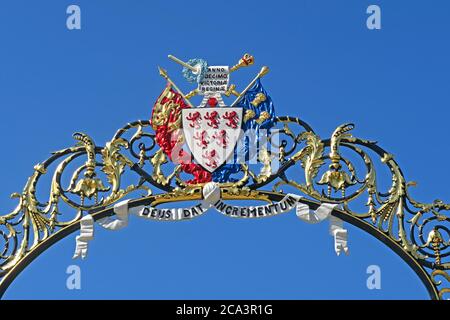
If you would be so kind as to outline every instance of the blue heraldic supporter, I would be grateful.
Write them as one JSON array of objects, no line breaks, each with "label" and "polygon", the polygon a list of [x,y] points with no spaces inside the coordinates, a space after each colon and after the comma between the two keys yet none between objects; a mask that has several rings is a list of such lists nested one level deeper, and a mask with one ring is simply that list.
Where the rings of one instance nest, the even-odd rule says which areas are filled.
[{"label": "blue heraldic supporter", "polygon": [[249,89],[235,107],[242,107],[244,116],[242,128],[245,133],[242,141],[238,142],[237,146],[234,152],[234,161],[223,165],[212,173],[212,180],[219,183],[230,182],[235,182],[238,180],[229,176],[241,172],[241,165],[235,162],[239,159],[247,161],[256,159],[257,155],[256,148],[258,141],[261,141],[259,135],[261,129],[267,130],[266,134],[270,134],[270,129],[274,126],[275,116],[274,106],[272,100],[263,87],[259,78],[253,86]]}]

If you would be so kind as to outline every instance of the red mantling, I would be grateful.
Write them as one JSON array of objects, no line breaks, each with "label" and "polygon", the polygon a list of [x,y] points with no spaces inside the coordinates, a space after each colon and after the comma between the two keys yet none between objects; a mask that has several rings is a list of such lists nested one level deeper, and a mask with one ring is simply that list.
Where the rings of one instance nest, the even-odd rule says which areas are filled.
[{"label": "red mantling", "polygon": [[[181,110],[190,107],[185,102],[180,94],[176,93],[169,85],[159,97],[154,106],[152,112],[151,123],[156,132],[155,141],[172,162],[176,164],[181,164],[181,170],[186,173],[193,175],[194,178],[185,182],[189,184],[197,184],[209,182],[213,179],[211,173],[204,169],[199,165],[192,162],[192,158],[191,154],[182,149],[182,145],[177,143],[179,140],[181,126],[180,124]],[[157,125],[153,123],[155,118],[163,120]],[[155,112],[160,113],[162,114],[155,114]]]}]

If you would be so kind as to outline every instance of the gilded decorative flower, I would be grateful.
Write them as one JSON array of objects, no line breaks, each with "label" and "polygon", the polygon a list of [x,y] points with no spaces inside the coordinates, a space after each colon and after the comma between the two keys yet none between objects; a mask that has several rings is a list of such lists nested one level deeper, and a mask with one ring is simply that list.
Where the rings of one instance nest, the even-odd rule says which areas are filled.
[{"label": "gilded decorative flower", "polygon": [[349,186],[355,184],[351,180],[349,176],[346,172],[341,171],[327,170],[322,176],[319,182],[317,183],[320,185],[327,184],[332,187],[333,187],[335,191],[337,190],[341,190]]},{"label": "gilded decorative flower", "polygon": [[90,199],[93,195],[98,194],[98,192],[104,192],[109,190],[110,188],[104,186],[102,181],[98,178],[91,178],[87,177],[79,180],[74,188],[70,191],[73,193]]}]

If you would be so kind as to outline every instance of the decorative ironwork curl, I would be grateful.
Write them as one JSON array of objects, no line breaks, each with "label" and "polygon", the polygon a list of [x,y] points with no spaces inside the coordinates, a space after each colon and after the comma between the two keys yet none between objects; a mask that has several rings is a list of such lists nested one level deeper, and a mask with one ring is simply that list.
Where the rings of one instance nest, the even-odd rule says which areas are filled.
[{"label": "decorative ironwork curl", "polygon": [[[333,132],[330,139],[322,139],[302,120],[292,117],[278,117],[268,136],[280,135],[279,143],[271,143],[271,150],[265,148],[259,153],[257,169],[242,163],[240,175],[236,182],[220,184],[223,196],[230,199],[245,199],[249,198],[267,201],[274,201],[283,195],[282,187],[295,188],[305,196],[305,201],[338,203],[340,208],[333,214],[340,215],[346,220],[376,236],[404,258],[418,274],[427,287],[432,298],[443,299],[450,291],[449,260],[450,252],[449,205],[437,200],[429,204],[417,202],[410,195],[408,190],[416,184],[407,182],[399,166],[392,156],[375,142],[354,137],[351,132],[354,128],[353,124],[342,124]],[[106,212],[110,206],[131,193],[140,191],[144,202],[159,203],[184,200],[201,196],[200,185],[185,185],[181,179],[179,166],[169,162],[165,154],[155,147],[155,135],[148,120],[139,120],[128,124],[117,131],[110,141],[103,147],[96,146],[93,139],[83,133],[74,133],[77,144],[72,147],[55,152],[46,160],[36,165],[22,192],[12,194],[19,202],[13,211],[0,217],[0,295],[20,270],[18,266],[30,261],[43,250],[43,243],[52,243],[56,237],[73,232],[85,212]],[[42,176],[47,176],[51,167],[55,167],[50,184],[49,199],[44,202],[38,201],[36,189]],[[391,186],[386,190],[380,190],[376,179],[379,165],[385,166],[390,174]],[[136,183],[124,186],[122,182],[125,174],[136,177]],[[296,170],[302,170],[303,181],[288,178]],[[274,159],[281,161],[278,170],[272,172],[271,166]],[[66,173],[70,175],[69,183],[65,186],[63,177]],[[152,195],[158,189],[167,193]],[[271,187],[271,191],[263,191],[262,187]],[[66,212],[71,208],[73,213]]]}]

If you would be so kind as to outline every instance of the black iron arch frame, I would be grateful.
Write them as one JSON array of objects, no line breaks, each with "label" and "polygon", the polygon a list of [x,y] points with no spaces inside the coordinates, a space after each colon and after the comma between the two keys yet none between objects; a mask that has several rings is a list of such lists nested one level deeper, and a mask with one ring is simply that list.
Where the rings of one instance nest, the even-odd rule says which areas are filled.
[{"label": "black iron arch frame", "polygon": [[[400,256],[416,273],[427,289],[431,299],[443,299],[450,291],[449,258],[450,252],[449,205],[437,200],[430,204],[419,203],[410,197],[407,189],[415,184],[405,181],[403,174],[393,157],[374,142],[353,137],[349,132],[354,126],[350,124],[341,125],[333,133],[330,139],[321,139],[308,124],[294,117],[277,117],[275,128],[270,131],[270,147],[260,151],[256,170],[243,162],[240,171],[234,177],[236,182],[220,184],[221,193],[223,200],[243,200],[280,201],[285,195],[281,187],[294,188],[304,196],[301,201],[316,209],[321,202],[338,203],[340,208],[333,210],[332,215],[354,225],[375,237]],[[186,185],[180,167],[168,162],[165,154],[156,147],[154,134],[151,129],[150,122],[141,120],[130,123],[116,132],[112,139],[102,147],[97,146],[90,137],[82,133],[75,133],[74,138],[79,142],[75,146],[55,152],[45,161],[36,165],[22,192],[13,194],[20,202],[13,211],[0,217],[0,241],[4,242],[0,253],[0,297],[4,294],[11,283],[27,265],[52,245],[80,228],[80,219],[89,212],[96,220],[113,215],[113,204],[135,192],[146,192],[141,197],[130,201],[128,206],[157,205],[171,202],[200,200],[202,196],[202,185]],[[36,192],[41,177],[46,175],[53,166],[48,202],[39,202]],[[378,190],[376,169],[380,164],[388,167],[392,182],[390,187],[385,193]],[[134,174],[138,183],[123,186],[124,176]],[[290,180],[289,175],[296,168],[303,171],[302,179]],[[281,164],[276,173],[268,171],[275,156]],[[361,199],[366,209],[361,213],[353,210],[351,205],[361,205]],[[66,189],[62,180],[66,174],[69,181]],[[156,188],[164,192],[156,194],[152,193]],[[375,158],[382,161],[375,165]]]}]

